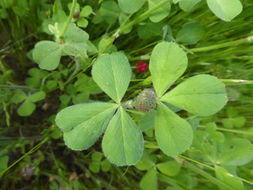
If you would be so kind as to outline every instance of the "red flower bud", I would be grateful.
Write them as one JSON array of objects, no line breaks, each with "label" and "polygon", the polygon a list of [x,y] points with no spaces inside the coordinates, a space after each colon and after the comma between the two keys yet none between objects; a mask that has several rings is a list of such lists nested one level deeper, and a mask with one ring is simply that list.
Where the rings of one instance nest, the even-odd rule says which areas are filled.
[{"label": "red flower bud", "polygon": [[141,61],[137,63],[137,70],[139,73],[144,72],[146,72],[148,70],[148,66],[147,62],[143,61]]}]

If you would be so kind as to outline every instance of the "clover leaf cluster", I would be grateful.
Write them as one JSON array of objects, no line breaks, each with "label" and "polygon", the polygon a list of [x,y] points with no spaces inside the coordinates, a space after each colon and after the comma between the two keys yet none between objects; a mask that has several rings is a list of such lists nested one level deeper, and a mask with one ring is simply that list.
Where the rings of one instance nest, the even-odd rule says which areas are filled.
[{"label": "clover leaf cluster", "polygon": [[[56,123],[63,132],[65,144],[71,149],[80,151],[87,149],[93,145],[103,133],[102,148],[105,155],[111,162],[119,166],[128,165],[135,165],[142,157],[144,146],[144,142],[142,133],[140,129],[129,115],[121,102],[126,92],[130,82],[131,76],[131,68],[127,58],[123,53],[116,52],[109,54],[100,56],[93,65],[92,72],[92,76],[97,85],[116,103],[96,102],[74,105],[66,108],[59,112],[56,117]],[[227,100],[225,89],[225,85],[216,77],[204,74],[191,77],[180,84],[168,92],[174,83],[186,70],[188,61],[186,53],[176,44],[171,42],[161,42],[155,46],[152,52],[150,60],[150,69],[153,85],[156,95],[156,100],[157,106],[155,120],[155,134],[157,142],[160,148],[166,155],[174,157],[184,152],[191,146],[193,137],[193,130],[190,124],[171,110],[169,105],[173,105],[198,116],[206,116],[214,114],[218,111],[226,104]]]}]

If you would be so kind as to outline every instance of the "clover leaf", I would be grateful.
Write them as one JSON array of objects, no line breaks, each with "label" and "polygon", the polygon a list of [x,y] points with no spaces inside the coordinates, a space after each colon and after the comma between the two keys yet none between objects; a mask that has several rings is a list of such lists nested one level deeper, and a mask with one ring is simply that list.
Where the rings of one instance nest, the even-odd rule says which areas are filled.
[{"label": "clover leaf", "polygon": [[[130,165],[136,164],[142,156],[144,144],[141,130],[129,116],[121,102],[123,97],[126,92],[130,82],[131,74],[131,69],[127,57],[122,53],[117,52],[100,56],[95,62],[92,69],[92,75],[93,79],[97,84],[115,103],[108,103],[98,102],[74,105],[64,109],[57,114],[56,119],[56,123],[64,133],[64,140],[66,145],[73,150],[84,150],[92,146],[103,133],[105,133],[102,142],[102,148],[105,155],[109,161],[119,166]],[[225,104],[227,100],[225,90],[225,86],[215,77],[208,75],[199,75],[189,78],[166,94],[166,92],[173,84],[184,72],[187,66],[187,55],[176,43],[160,42],[154,49],[151,55],[150,66],[151,76],[157,97],[152,99],[158,104],[155,114],[155,131],[157,142],[161,149],[166,155],[174,157],[180,154],[189,148],[192,142],[193,136],[193,131],[191,126],[187,121],[180,117],[169,108],[175,106],[197,115],[204,116],[213,114],[220,110]],[[151,109],[156,108],[153,105]]]},{"label": "clover leaf", "polygon": [[99,102],[75,105],[64,109],[57,114],[56,119],[56,123],[64,133],[64,140],[66,145],[73,150],[83,150],[87,149],[94,144],[101,135],[105,132],[102,145],[105,156],[113,163],[120,166],[127,165],[134,165],[140,160],[143,150],[143,137],[140,129],[126,112],[120,103],[128,87],[131,76],[131,68],[125,55],[117,52],[109,55],[105,55],[98,58],[94,64],[92,70],[92,75],[94,80],[101,89],[117,103],[107,103]]},{"label": "clover leaf", "polygon": [[36,104],[35,103],[44,99],[46,96],[45,92],[41,91],[37,92],[27,96],[22,90],[16,90],[11,100],[13,103],[17,104],[22,102],[22,103],[19,107],[17,111],[20,116],[27,116],[31,115],[36,108]]},{"label": "clover leaf", "polygon": [[219,18],[225,21],[230,21],[242,12],[242,2],[241,4],[240,0],[207,0],[207,3],[210,10]]},{"label": "clover leaf", "polygon": [[71,23],[68,28],[63,38],[64,38],[64,43],[62,42],[57,42],[45,40],[37,43],[36,44],[33,50],[33,57],[34,61],[38,64],[41,69],[49,70],[53,70],[57,68],[60,62],[62,56],[71,56],[79,58],[87,57],[87,52],[95,53],[97,51],[95,47],[88,39],[89,39],[89,35],[83,30],[78,27],[73,23]]},{"label": "clover leaf", "polygon": [[224,84],[215,77],[208,75],[198,75],[190,78],[180,84],[169,92],[165,93],[178,78],[182,75],[186,68],[187,64],[187,58],[186,54],[179,46],[174,43],[166,42],[158,43],[152,52],[150,66],[151,76],[155,90],[160,102],[158,108],[155,125],[155,133],[158,144],[163,152],[169,156],[177,156],[189,148],[192,142],[193,134],[191,126],[184,120],[171,111],[164,103],[168,103],[190,112],[197,115],[204,116],[212,115],[217,112],[226,104],[227,100]]}]

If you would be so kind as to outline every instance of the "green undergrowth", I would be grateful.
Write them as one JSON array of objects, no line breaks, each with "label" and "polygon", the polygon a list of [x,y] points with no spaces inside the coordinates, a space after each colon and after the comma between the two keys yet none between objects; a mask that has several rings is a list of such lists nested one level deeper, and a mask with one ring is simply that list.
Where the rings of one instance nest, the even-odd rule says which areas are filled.
[{"label": "green undergrowth", "polygon": [[[0,175],[0,189],[7,190],[25,189],[74,190],[91,189],[128,190],[132,189],[153,190],[163,189],[170,190],[251,190],[253,186],[253,128],[253,104],[252,100],[253,72],[253,4],[251,0],[97,0],[57,0],[53,1],[45,0],[1,0],[0,5]],[[150,67],[142,72],[137,69],[140,63]]]}]

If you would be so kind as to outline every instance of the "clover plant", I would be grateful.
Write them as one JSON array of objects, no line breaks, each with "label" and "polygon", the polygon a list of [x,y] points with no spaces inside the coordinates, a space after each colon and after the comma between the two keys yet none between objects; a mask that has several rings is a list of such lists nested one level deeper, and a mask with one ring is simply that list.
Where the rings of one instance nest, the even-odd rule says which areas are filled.
[{"label": "clover plant", "polygon": [[[131,68],[127,58],[122,52],[115,52],[110,54],[102,55],[96,60],[92,68],[92,77],[97,84],[115,103],[96,102],[74,105],[66,108],[59,112],[56,117],[56,123],[63,132],[65,144],[70,148],[74,150],[83,150],[87,149],[93,145],[103,133],[102,148],[105,155],[111,162],[119,166],[130,165],[136,164],[142,157],[144,146],[144,142],[142,132],[127,112],[127,108],[122,100],[126,92],[130,82],[131,76]],[[155,133],[157,142],[160,148],[166,155],[174,157],[179,155],[185,151],[191,146],[193,137],[193,130],[190,124],[171,110],[169,105],[173,105],[198,116],[206,116],[214,114],[218,111],[226,104],[227,100],[224,84],[214,76],[203,74],[191,77],[172,89],[170,89],[175,82],[186,70],[188,61],[186,53],[176,44],[171,42],[161,42],[155,46],[152,52],[150,60],[150,68],[151,76],[155,93],[156,111],[155,122]],[[152,104],[151,108],[155,108]]]}]

